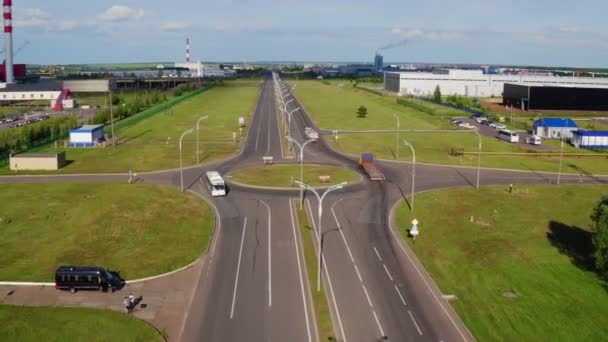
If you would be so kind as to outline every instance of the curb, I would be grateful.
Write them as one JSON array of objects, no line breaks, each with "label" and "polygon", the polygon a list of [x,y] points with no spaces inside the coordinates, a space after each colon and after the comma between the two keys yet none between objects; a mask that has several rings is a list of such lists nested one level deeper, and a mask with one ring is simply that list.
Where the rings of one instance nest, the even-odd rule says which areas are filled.
[{"label": "curb", "polygon": [[441,290],[430,275],[424,266],[419,260],[416,255],[398,233],[398,226],[395,230],[394,222],[396,209],[405,200],[401,199],[394,204],[389,213],[389,229],[393,238],[401,248],[406,257],[411,263],[421,277],[428,290],[431,292],[432,296],[443,310],[445,314],[456,329],[464,341],[475,341],[475,338],[450,303],[443,299]]}]

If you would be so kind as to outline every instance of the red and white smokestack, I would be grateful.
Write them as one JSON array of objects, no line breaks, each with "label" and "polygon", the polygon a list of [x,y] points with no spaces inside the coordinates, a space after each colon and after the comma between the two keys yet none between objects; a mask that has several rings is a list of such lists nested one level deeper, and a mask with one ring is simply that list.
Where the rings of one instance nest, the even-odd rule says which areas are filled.
[{"label": "red and white smokestack", "polygon": [[4,25],[5,57],[5,63],[6,83],[14,83],[13,55],[13,49],[12,34],[13,30],[12,21],[12,0],[3,0],[3,6],[4,10],[3,15],[4,21]]},{"label": "red and white smokestack", "polygon": [[188,37],[186,40],[186,62],[190,63],[190,41]]}]

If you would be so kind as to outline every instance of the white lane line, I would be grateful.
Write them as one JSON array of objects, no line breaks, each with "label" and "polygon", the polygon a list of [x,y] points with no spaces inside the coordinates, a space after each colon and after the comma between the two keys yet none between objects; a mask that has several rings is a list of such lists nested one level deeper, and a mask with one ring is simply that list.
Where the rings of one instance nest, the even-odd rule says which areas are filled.
[{"label": "white lane line", "polygon": [[356,264],[354,264],[354,267],[357,275],[361,283],[363,283],[363,280],[358,268]]},{"label": "white lane line", "polygon": [[423,334],[418,325],[411,311],[409,310],[408,309],[409,316],[410,314],[411,319],[415,326],[417,330],[420,335],[424,335]]},{"label": "white lane line", "polygon": [[394,287],[400,299],[404,306],[407,306],[406,302],[398,287],[396,286],[398,285],[394,285]]},{"label": "white lane line", "polygon": [[261,200],[260,201],[261,203],[265,205],[268,211],[268,306],[271,307],[272,305],[272,276],[271,257],[272,259],[271,250],[271,212],[270,207],[265,201]]},{"label": "white lane line", "polygon": [[[336,314],[339,327],[343,342],[347,342],[347,339],[342,322],[333,287],[329,273],[327,264],[325,258],[322,259],[325,274],[327,279],[334,309]],[[309,200],[305,200],[308,208],[309,215],[312,211]],[[314,219],[311,220],[313,226],[314,232],[317,229],[316,224]],[[312,217],[312,214],[307,217]]]},{"label": "white lane line", "polygon": [[271,134],[271,115],[267,115],[268,123],[267,140],[267,149],[266,154],[268,155],[270,152],[270,144],[271,138],[270,140]]},{"label": "white lane line", "polygon": [[233,296],[230,315],[230,319],[233,319],[234,313],[234,309],[236,300],[236,296],[238,285],[239,276],[241,260],[245,234],[246,230],[247,222],[247,217],[245,217],[243,227],[242,237],[239,251],[239,255],[236,273],[235,285],[234,286]]},{"label": "white lane line", "polygon": [[303,277],[303,271],[301,266],[299,246],[296,230],[295,222],[294,217],[294,211],[291,199],[289,202],[290,209],[290,213],[292,224],[294,240],[295,249],[297,258],[297,262],[299,273],[299,278],[301,287],[301,291],[304,308],[306,328],[308,338],[308,342],[312,342],[311,330],[310,325],[309,318],[309,314],[307,306],[307,301],[304,284]]},{"label": "white lane line", "polygon": [[[258,130],[257,132],[255,146],[255,152],[257,152],[258,148],[258,146],[260,134],[262,122],[262,118],[259,118]],[[260,105],[261,107],[261,104]],[[257,112],[257,109],[256,110]]]},{"label": "white lane line", "polygon": [[397,239],[401,239],[396,234],[392,225],[392,217],[389,217],[389,229],[393,237],[399,246],[402,251],[406,256],[410,263],[414,268],[417,272],[420,278],[422,279],[428,290],[441,308],[444,313],[448,318],[452,324],[456,329],[463,340],[464,341],[468,341],[468,339],[450,314],[445,307],[431,287],[428,281],[419,268],[408,253],[402,243]]},{"label": "white lane line", "polygon": [[369,305],[372,309],[373,307],[373,303],[372,305],[371,299],[369,295],[365,285],[363,284],[361,284],[366,297]]},{"label": "white lane line", "polygon": [[342,200],[342,199],[332,204],[334,205],[331,206],[331,211],[338,228],[340,229],[338,229],[345,244],[348,253],[352,263],[354,264],[355,262],[353,255],[351,251],[350,247],[347,242],[338,220],[336,214],[334,210],[335,205]]},{"label": "white lane line", "polygon": [[393,278],[390,272],[385,264],[383,264],[383,267],[388,276],[391,281],[393,281]]},{"label": "white lane line", "polygon": [[375,319],[377,325],[380,331],[381,336],[384,337],[385,335],[382,327],[378,318],[377,314],[375,310],[372,311],[372,312]]},{"label": "white lane line", "polygon": [[373,247],[373,249],[379,260],[380,261],[382,262],[383,261],[376,247]]}]

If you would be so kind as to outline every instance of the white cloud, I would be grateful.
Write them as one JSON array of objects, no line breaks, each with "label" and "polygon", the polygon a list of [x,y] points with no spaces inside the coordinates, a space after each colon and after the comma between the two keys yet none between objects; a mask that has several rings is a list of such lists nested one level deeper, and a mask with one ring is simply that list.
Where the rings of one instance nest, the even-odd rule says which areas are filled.
[{"label": "white cloud", "polygon": [[166,22],[162,22],[160,26],[161,30],[168,31],[178,31],[188,29],[192,27],[192,23],[191,22],[183,21],[164,21]]},{"label": "white cloud", "polygon": [[99,19],[106,21],[124,21],[132,19],[138,19],[142,18],[145,14],[143,9],[137,9],[122,5],[114,5],[99,15]]},{"label": "white cloud", "polygon": [[273,24],[269,21],[263,20],[242,20],[240,21],[222,21],[216,22],[211,24],[210,28],[214,30],[220,31],[235,30],[264,30],[273,28]]},{"label": "white cloud", "polygon": [[450,40],[460,38],[464,37],[463,36],[462,32],[457,31],[453,30],[429,30],[416,28],[412,29],[403,29],[398,27],[394,27],[391,32],[394,34],[396,34],[405,39],[411,40],[415,39],[424,40]]},{"label": "white cloud", "polygon": [[51,20],[51,15],[47,12],[38,8],[30,8],[15,11],[14,26],[18,28],[26,28],[41,29],[49,31],[66,31],[75,29],[81,27],[81,23],[73,20]]}]

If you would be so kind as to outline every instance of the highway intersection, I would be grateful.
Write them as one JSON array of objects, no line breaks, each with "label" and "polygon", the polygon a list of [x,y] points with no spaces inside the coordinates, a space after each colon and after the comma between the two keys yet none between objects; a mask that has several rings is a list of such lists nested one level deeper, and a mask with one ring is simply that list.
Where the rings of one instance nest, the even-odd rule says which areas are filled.
[{"label": "highway intersection", "polygon": [[[211,199],[201,177],[205,171],[216,170],[223,174],[238,168],[261,164],[263,156],[272,156],[276,163],[296,163],[295,159],[285,158],[279,126],[281,122],[277,112],[272,78],[268,77],[260,84],[261,93],[240,154],[227,161],[184,169],[184,182],[188,190],[209,199],[217,210],[218,219],[215,235],[190,305],[180,341],[318,341],[310,292],[316,290],[316,284],[309,284],[304,263],[295,210],[299,190],[258,189],[229,183],[229,194],[225,197]],[[329,195],[325,201],[322,220],[323,282],[331,308],[334,327],[340,341],[469,341],[473,338],[416,258],[394,231],[406,227],[407,222],[394,222],[391,212],[394,207],[409,195],[412,164],[383,161],[378,164],[388,179],[380,183],[364,180]],[[477,169],[434,165],[416,165],[416,193],[445,188],[474,186]],[[557,175],[548,173],[482,169],[481,185],[521,183],[554,183]],[[332,150],[322,138],[318,143],[308,144],[303,161],[328,164],[357,169],[356,159]],[[126,175],[108,174],[103,175],[22,176],[0,177],[0,183],[17,182],[80,181],[126,182]],[[177,169],[140,174],[140,180],[147,183],[179,186],[180,178]],[[316,127],[303,109],[293,115],[290,129],[291,137],[300,142],[305,140],[304,127]],[[561,175],[562,183],[606,183],[608,178],[577,175]],[[306,205],[311,213],[316,213],[317,199],[306,195]],[[294,100],[289,108],[302,107]],[[317,230],[316,216],[311,221]]]}]

